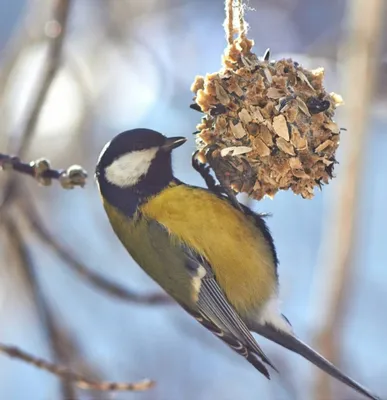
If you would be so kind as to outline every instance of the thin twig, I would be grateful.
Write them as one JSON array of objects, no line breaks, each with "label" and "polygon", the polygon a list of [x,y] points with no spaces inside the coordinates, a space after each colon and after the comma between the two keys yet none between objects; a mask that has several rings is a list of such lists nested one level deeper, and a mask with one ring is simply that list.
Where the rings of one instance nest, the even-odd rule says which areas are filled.
[{"label": "thin twig", "polygon": [[65,262],[66,266],[74,272],[85,281],[98,289],[103,291],[113,297],[122,300],[134,303],[149,305],[160,304],[158,305],[174,304],[171,298],[163,293],[158,293],[146,295],[137,294],[117,283],[111,281],[98,273],[93,271],[79,260],[66,248],[50,234],[44,226],[39,216],[30,199],[23,203],[24,213],[29,223],[39,238],[61,259]]},{"label": "thin twig", "polygon": [[[76,394],[72,386],[74,384],[82,389],[104,391],[116,391],[145,390],[153,386],[153,382],[149,380],[145,380],[137,383],[126,383],[104,382],[86,378],[64,366],[49,362],[31,355],[15,347],[0,344],[0,351],[11,357],[17,358],[34,365],[39,368],[50,372],[63,379],[62,388],[62,393],[65,398],[75,398]],[[64,357],[62,344],[60,338],[59,327],[47,304],[38,284],[35,274],[35,270],[31,256],[18,227],[11,217],[7,217],[6,222],[6,226],[10,237],[20,258],[26,278],[30,286],[31,290],[37,309],[39,313],[41,322],[45,329],[50,346],[55,358],[62,362]]]},{"label": "thin twig", "polygon": [[67,189],[71,189],[77,186],[85,187],[87,177],[87,173],[80,165],[73,165],[64,171],[63,169],[59,170],[52,169],[48,160],[44,158],[28,163],[24,163],[17,157],[6,155],[0,153],[0,169],[7,170],[11,170],[28,175],[36,179],[40,183],[46,186],[50,185],[53,179],[58,180],[63,188]]},{"label": "thin twig", "polygon": [[[37,28],[35,27],[40,26],[40,12],[33,12],[32,7],[27,8],[24,14],[23,21],[20,23],[16,33],[11,38],[1,53],[0,76],[0,119],[2,122],[0,126],[0,146],[7,147],[9,142],[9,137],[7,137],[7,132],[9,129],[6,122],[7,115],[6,106],[5,107],[6,102],[11,74],[19,63],[21,57],[25,54],[25,50],[36,43],[40,42],[42,33],[36,34]],[[25,19],[28,14],[28,29]]]},{"label": "thin twig", "polygon": [[[60,330],[57,324],[56,319],[50,309],[42,292],[38,281],[36,275],[34,263],[24,239],[17,225],[11,216],[6,219],[6,225],[7,232],[15,251],[15,253],[20,260],[20,264],[25,277],[25,281],[28,286],[39,316],[40,322],[45,332],[47,341],[54,358],[55,362],[63,363],[65,354],[61,340]],[[76,392],[71,382],[63,380],[61,386],[62,397],[65,399],[69,398],[76,399]]]},{"label": "thin twig", "polygon": [[[41,112],[52,84],[60,67],[63,44],[69,12],[70,0],[53,0],[53,18],[45,24],[46,34],[48,41],[48,55],[37,90],[30,104],[17,153],[21,158],[25,155],[34,136]],[[65,367],[35,357],[15,347],[0,344],[0,352],[22,360],[54,374],[71,383],[66,385],[67,389],[63,391],[64,396],[74,397],[74,392],[71,388],[72,383],[83,389],[104,391],[131,390],[146,390],[153,386],[153,382],[147,380],[137,383],[125,383],[103,382],[93,379],[86,378]],[[58,174],[49,168],[45,162],[41,162],[40,165],[24,165],[18,160],[5,155],[1,161],[17,171],[33,176],[44,183],[51,179],[63,179],[63,173]],[[3,193],[4,197],[0,208],[3,209],[15,195],[19,195],[18,186],[18,180],[13,177],[7,180]],[[50,337],[56,334],[52,320],[48,332]],[[54,342],[52,344],[60,356],[60,349]],[[64,248],[62,249],[62,258],[66,260]],[[44,309],[41,304],[37,304],[40,310]],[[42,164],[44,171],[40,171]],[[35,298],[37,303],[42,302]],[[4,213],[6,221],[8,216]]]},{"label": "thin twig", "polygon": [[[35,133],[40,114],[47,97],[50,88],[60,67],[63,44],[66,32],[70,6],[70,0],[53,0],[54,3],[52,20],[46,22],[46,37],[48,38],[49,44],[47,59],[39,87],[36,92],[35,96],[32,100],[30,109],[28,113],[19,146],[17,151],[17,155],[22,158],[25,154]],[[9,178],[6,183],[3,191],[4,195],[0,207],[0,212],[3,212],[13,196],[15,181]]]},{"label": "thin twig", "polygon": [[[60,363],[66,365],[71,369],[75,369],[83,376],[87,376],[94,381],[102,381],[101,376],[98,370],[98,365],[93,365],[83,356],[83,352],[73,335],[70,335],[67,329],[61,324],[59,324],[57,318],[56,321],[57,331],[55,332],[57,339],[58,346],[57,351],[60,358]],[[107,400],[106,393],[94,390],[89,393],[90,398],[94,400]],[[68,395],[64,395],[62,400],[76,400],[76,396]],[[75,385],[71,385],[73,389]]]},{"label": "thin twig", "polygon": [[63,379],[69,380],[81,389],[89,390],[108,391],[142,391],[147,390],[153,387],[155,383],[148,379],[133,383],[97,381],[86,378],[72,371],[64,366],[54,364],[40,358],[34,356],[16,347],[4,344],[0,344],[0,352],[5,354],[10,357],[19,359],[33,365],[38,368],[51,373]]},{"label": "thin twig", "polygon": [[42,108],[45,102],[50,88],[60,67],[63,44],[66,32],[71,0],[53,0],[54,5],[53,10],[53,16],[51,20],[46,23],[46,35],[49,45],[47,59],[45,66],[45,70],[43,71],[40,86],[31,102],[31,108],[26,123],[17,153],[21,157],[23,157],[31,142],[37,125]]},{"label": "thin twig", "polygon": [[[316,336],[317,346],[323,354],[335,364],[339,364],[340,350],[337,339],[341,336],[342,323],[345,313],[352,272],[353,256],[355,250],[354,245],[357,229],[359,203],[361,191],[361,181],[366,143],[366,137],[371,98],[376,80],[380,41],[382,36],[382,23],[385,13],[382,8],[387,4],[382,0],[371,0],[367,2],[360,0],[353,0],[348,3],[349,10],[349,28],[347,41],[345,45],[345,57],[342,68],[345,85],[344,92],[346,101],[347,123],[351,138],[347,142],[347,158],[340,173],[342,184],[337,186],[339,191],[337,198],[329,212],[330,218],[326,225],[326,234],[320,250],[323,257],[321,261],[320,276],[316,280],[320,285],[315,292],[320,305],[319,313],[322,325]],[[314,399],[334,398],[330,391],[329,382],[325,373],[319,373],[314,390]],[[324,311],[325,315],[321,315],[320,309]]]}]

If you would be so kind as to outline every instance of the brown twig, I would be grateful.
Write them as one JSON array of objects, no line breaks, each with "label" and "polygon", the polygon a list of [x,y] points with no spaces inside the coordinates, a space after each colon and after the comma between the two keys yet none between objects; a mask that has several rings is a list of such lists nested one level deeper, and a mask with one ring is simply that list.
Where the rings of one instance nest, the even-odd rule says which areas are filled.
[{"label": "brown twig", "polygon": [[71,0],[53,0],[53,16],[51,20],[47,21],[46,26],[46,36],[49,45],[47,59],[41,81],[40,86],[30,104],[32,105],[27,119],[22,138],[17,153],[22,158],[29,146],[34,134],[39,118],[41,110],[44,104],[50,88],[55,78],[61,63],[61,57],[64,39],[65,38]]},{"label": "brown twig", "polygon": [[38,368],[54,374],[62,379],[69,380],[81,389],[89,390],[108,391],[142,391],[150,389],[154,386],[154,382],[148,379],[133,383],[117,382],[97,381],[86,378],[72,371],[64,366],[54,364],[40,358],[34,356],[16,347],[4,344],[0,344],[0,352],[5,354],[10,357],[18,359],[33,365]]},{"label": "brown twig", "polygon": [[[339,331],[343,325],[342,321],[346,310],[346,302],[351,279],[355,239],[358,218],[359,214],[358,210],[361,190],[361,180],[366,142],[367,127],[371,98],[376,80],[378,58],[385,4],[384,0],[371,0],[367,2],[360,0],[353,0],[348,3],[349,9],[349,24],[348,37],[346,42],[342,69],[344,72],[343,76],[346,86],[344,91],[348,118],[347,124],[351,137],[347,142],[347,156],[339,177],[343,183],[338,188],[337,201],[333,203],[333,209],[329,211],[330,218],[326,225],[327,229],[320,251],[323,256],[320,269],[321,275],[317,281],[321,283],[316,295],[325,315],[319,314],[322,321],[322,326],[316,336],[316,343],[321,352],[334,363],[339,364],[340,349],[338,345],[338,338],[342,336]],[[329,382],[326,374],[319,373],[314,391],[314,399],[334,398],[330,391]]]},{"label": "brown twig", "polygon": [[[69,368],[77,370],[82,376],[87,376],[94,381],[101,381],[101,375],[98,369],[98,365],[91,364],[83,355],[83,351],[75,339],[62,324],[58,323],[58,319],[56,319],[56,325],[57,329],[55,332],[57,345],[57,353],[60,358],[60,364],[67,365]],[[88,394],[92,400],[107,400],[106,393],[95,390],[91,390]],[[66,394],[64,392],[63,400],[76,400],[76,395]],[[71,383],[71,388],[75,391],[75,386]]]},{"label": "brown twig", "polygon": [[[34,136],[41,112],[52,84],[60,67],[63,44],[65,36],[70,6],[70,0],[52,0],[53,8],[53,18],[45,23],[45,32],[48,39],[48,53],[37,90],[30,102],[19,146],[16,152],[21,158],[25,155]],[[83,389],[103,391],[111,391],[146,390],[153,386],[153,381],[147,380],[136,383],[125,383],[103,382],[96,379],[90,379],[72,371],[66,367],[37,358],[15,347],[0,344],[0,352],[22,360],[54,374],[63,379],[62,392],[63,396],[75,398],[74,384]],[[52,179],[58,179],[64,187],[83,185],[86,178],[86,172],[79,167],[72,167],[65,171],[52,170],[45,159],[31,164],[22,163],[20,159],[1,154],[0,167],[5,167],[32,176],[43,184],[49,184]],[[28,279],[33,287],[35,303],[41,315],[42,322],[45,326],[50,345],[56,358],[68,360],[63,352],[61,330],[51,313],[40,291],[31,269],[29,269]],[[89,272],[86,268],[73,257],[69,256],[66,250],[54,241],[50,240],[50,235],[44,230],[40,232],[46,234],[46,244],[51,246],[61,258],[69,263],[73,262],[73,270],[77,271],[81,276],[89,276],[89,281],[111,293],[115,291],[115,296],[140,302],[143,300],[141,296],[133,295],[122,288],[117,286],[94,273]],[[0,208],[2,212],[11,200],[23,193],[20,189],[17,177],[13,176],[8,179],[3,190],[4,196]],[[145,302],[151,304],[159,300],[155,296],[146,298]],[[25,265],[31,265],[24,247]],[[9,214],[1,213],[5,220],[9,227]],[[19,237],[18,242],[24,245]]]},{"label": "brown twig", "polygon": [[151,305],[160,304],[158,305],[174,304],[171,298],[163,293],[158,293],[146,295],[137,294],[126,288],[108,279],[93,271],[79,260],[50,234],[44,226],[38,214],[31,201],[29,199],[28,203],[23,202],[24,213],[29,223],[39,238],[44,243],[61,259],[65,262],[67,266],[81,278],[88,283],[101,290],[113,297],[129,302],[147,305]]},{"label": "brown twig", "polygon": [[70,166],[67,170],[56,170],[51,168],[48,160],[44,158],[28,163],[24,163],[17,157],[6,155],[0,153],[0,169],[7,170],[11,170],[28,175],[36,179],[41,184],[48,186],[51,184],[53,179],[58,180],[63,188],[67,189],[71,189],[77,186],[85,187],[87,177],[87,173],[81,166],[75,165]]},{"label": "brown twig", "polygon": [[[60,340],[62,336],[57,322],[44,298],[35,275],[35,270],[34,263],[20,230],[11,216],[6,217],[6,226],[11,240],[20,259],[26,279],[30,286],[31,292],[40,317],[41,322],[45,329],[48,341],[54,356],[61,363],[65,357],[63,350],[63,342]],[[74,384],[82,389],[104,391],[114,391],[145,390],[153,386],[153,382],[149,380],[145,380],[137,383],[126,383],[104,382],[86,378],[64,366],[49,362],[31,355],[15,347],[0,344],[0,351],[11,357],[18,358],[22,360],[54,374],[63,379],[62,386],[62,393],[64,398],[76,398],[76,393],[72,385]]]},{"label": "brown twig", "polygon": [[[40,85],[31,101],[31,105],[28,114],[17,153],[20,158],[24,156],[30,144],[36,129],[40,114],[50,88],[60,67],[63,44],[66,32],[70,6],[70,0],[53,0],[54,4],[53,11],[53,18],[46,23],[46,36],[49,42],[48,54],[41,80]],[[13,196],[15,182],[10,178],[6,183],[3,191],[4,195],[0,208],[0,213],[4,210]]]},{"label": "brown twig", "polygon": [[[44,329],[50,349],[56,362],[64,362],[64,355],[60,332],[56,319],[50,309],[40,288],[39,282],[37,281],[34,263],[24,239],[19,228],[11,216],[6,218],[6,227],[8,235],[14,248],[15,253],[19,260],[25,278],[24,280],[28,286],[39,316],[40,322]],[[61,387],[62,397],[76,399],[76,392],[70,381],[62,381]]]}]

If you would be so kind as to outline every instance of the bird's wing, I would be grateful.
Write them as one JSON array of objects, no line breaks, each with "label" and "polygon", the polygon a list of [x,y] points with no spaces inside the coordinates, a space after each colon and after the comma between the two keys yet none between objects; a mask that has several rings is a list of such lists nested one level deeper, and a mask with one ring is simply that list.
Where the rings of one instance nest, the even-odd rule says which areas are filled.
[{"label": "bird's wing", "polygon": [[204,326],[226,343],[234,350],[244,357],[258,370],[268,378],[271,377],[261,360],[276,370],[270,361],[256,342],[248,328],[234,309],[227,300],[215,277],[209,264],[204,258],[187,246],[182,244],[181,246],[186,257],[186,267],[191,275],[198,294],[198,299],[197,303],[198,309],[194,312],[191,310],[186,310],[192,315]]}]

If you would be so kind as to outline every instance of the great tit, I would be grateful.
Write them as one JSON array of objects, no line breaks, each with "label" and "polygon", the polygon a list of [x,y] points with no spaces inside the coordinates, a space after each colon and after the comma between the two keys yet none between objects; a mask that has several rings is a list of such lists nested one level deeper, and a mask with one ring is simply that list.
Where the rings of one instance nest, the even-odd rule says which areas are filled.
[{"label": "great tit", "polygon": [[241,205],[242,209],[235,207],[227,196],[202,188],[188,185],[175,178],[172,170],[171,151],[187,142],[185,137],[167,137],[150,129],[135,129],[116,135],[102,150],[96,168],[96,178],[104,207],[114,232],[135,261],[195,319],[248,361],[266,377],[270,378],[267,366],[275,368],[253,337],[251,330],[301,355],[327,373],[371,399],[379,399],[365,388],[344,374],[328,361],[297,338],[290,323],[279,310],[277,256],[272,237],[262,216]]}]

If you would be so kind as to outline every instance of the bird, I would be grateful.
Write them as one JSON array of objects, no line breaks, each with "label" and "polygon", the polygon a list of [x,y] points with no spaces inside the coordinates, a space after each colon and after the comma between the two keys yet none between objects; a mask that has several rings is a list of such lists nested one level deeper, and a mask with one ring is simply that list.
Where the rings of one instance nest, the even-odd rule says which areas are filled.
[{"label": "bird", "polygon": [[273,239],[263,215],[256,213],[240,203],[238,207],[224,194],[182,182],[174,176],[172,165],[172,151],[184,144],[187,139],[183,136],[167,137],[159,132],[144,128],[137,128],[120,133],[104,146],[96,163],[95,177],[102,202],[113,231],[136,263],[190,315],[232,349],[241,355],[269,380],[269,369],[277,370],[253,336],[252,331],[302,356],[333,377],[370,399],[379,400],[377,396],[342,372],[331,363],[298,338],[288,319],[281,313],[279,305],[279,288],[278,259]]}]

